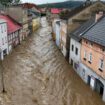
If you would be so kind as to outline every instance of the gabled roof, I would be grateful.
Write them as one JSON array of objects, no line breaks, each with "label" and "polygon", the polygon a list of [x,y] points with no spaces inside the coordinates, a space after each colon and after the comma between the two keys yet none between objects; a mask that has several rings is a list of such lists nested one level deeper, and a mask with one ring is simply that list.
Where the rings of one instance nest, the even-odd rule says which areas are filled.
[{"label": "gabled roof", "polygon": [[52,14],[58,14],[63,10],[56,8],[52,8],[51,11]]},{"label": "gabled roof", "polygon": [[96,43],[100,45],[105,46],[105,16],[101,19],[92,27],[86,32],[84,34],[82,37]]},{"label": "gabled roof", "polygon": [[72,36],[71,37],[76,40],[79,41],[81,40],[81,38],[85,31],[86,31],[90,28],[92,27],[92,26],[95,22],[95,17],[91,17],[88,21],[83,24],[75,30],[72,32],[71,31]]},{"label": "gabled roof", "polygon": [[7,22],[8,34],[10,34],[22,28],[21,27],[21,26],[14,21],[13,19],[6,15],[0,15],[0,19],[2,19],[6,21]]}]

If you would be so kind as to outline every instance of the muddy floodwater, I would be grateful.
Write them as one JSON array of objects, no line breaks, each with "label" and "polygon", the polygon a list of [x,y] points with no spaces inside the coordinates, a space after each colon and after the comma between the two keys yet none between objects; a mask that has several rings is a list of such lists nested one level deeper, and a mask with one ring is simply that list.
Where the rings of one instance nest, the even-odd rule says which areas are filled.
[{"label": "muddy floodwater", "polygon": [[1,104],[0,105],[105,105],[102,101],[100,96],[95,92],[91,90],[89,86],[84,83],[80,78],[72,69],[68,62],[65,59],[58,48],[56,46],[53,40],[52,39],[51,32],[51,28],[47,23],[45,18],[41,18],[41,28],[35,33],[24,41],[23,41],[21,45],[17,46],[10,55],[6,57],[6,58],[3,62],[4,72],[4,76],[5,88],[7,92],[7,94],[1,94],[0,96],[0,100]]}]

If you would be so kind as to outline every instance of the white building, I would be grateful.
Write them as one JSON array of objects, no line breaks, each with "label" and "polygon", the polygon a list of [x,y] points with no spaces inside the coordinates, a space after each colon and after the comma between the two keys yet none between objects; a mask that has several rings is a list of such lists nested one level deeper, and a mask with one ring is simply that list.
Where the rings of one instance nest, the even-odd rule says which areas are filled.
[{"label": "white building", "polygon": [[4,59],[4,55],[7,55],[8,53],[8,46],[7,33],[7,24],[5,20],[1,19],[0,20],[0,59],[3,60]]},{"label": "white building", "polygon": [[55,26],[56,28],[56,44],[60,49],[60,21],[57,21]]},{"label": "white building", "polygon": [[81,43],[76,40],[72,38],[71,37],[70,44],[70,52],[69,61],[70,63],[73,67],[76,72],[80,75],[79,72],[80,74],[80,53],[81,47]]},{"label": "white building", "polygon": [[87,31],[88,28],[92,26],[93,23],[94,25],[95,19],[93,16],[92,18],[79,27],[71,33],[70,42],[70,52],[69,56],[70,54],[69,59],[69,63],[73,66],[74,70],[78,73],[80,77],[84,80],[84,69],[83,71],[81,65],[82,67],[81,59],[81,37],[85,31]]},{"label": "white building", "polygon": [[56,44],[60,49],[60,35],[61,37],[60,32],[61,28],[60,27],[60,19],[54,19],[52,26],[53,30],[52,28],[54,35],[55,33],[55,40]]}]

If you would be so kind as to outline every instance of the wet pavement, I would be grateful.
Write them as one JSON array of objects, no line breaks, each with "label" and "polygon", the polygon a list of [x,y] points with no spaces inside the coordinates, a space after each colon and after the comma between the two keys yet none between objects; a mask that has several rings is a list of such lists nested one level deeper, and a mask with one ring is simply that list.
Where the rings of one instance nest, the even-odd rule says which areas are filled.
[{"label": "wet pavement", "polygon": [[59,50],[56,46],[52,39],[51,32],[51,28],[47,23],[45,18],[42,18],[41,22],[42,26],[35,34],[27,38],[23,43],[13,50],[13,52],[8,56],[6,58],[3,62],[4,70],[4,76],[5,86],[7,93],[7,94],[2,95],[1,93],[1,97],[0,99],[1,105],[105,105],[105,103],[102,102],[101,98],[98,94],[91,90],[89,86],[84,83],[80,78],[72,69],[70,65],[68,64]]}]

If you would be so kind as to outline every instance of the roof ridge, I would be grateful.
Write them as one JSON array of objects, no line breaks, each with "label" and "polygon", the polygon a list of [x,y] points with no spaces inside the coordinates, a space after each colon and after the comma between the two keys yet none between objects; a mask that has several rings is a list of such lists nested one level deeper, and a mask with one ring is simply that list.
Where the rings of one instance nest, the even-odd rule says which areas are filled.
[{"label": "roof ridge", "polygon": [[98,21],[94,23],[87,29],[85,29],[87,30],[83,32],[80,36],[84,34],[94,26],[100,22],[104,17],[105,19],[105,15],[103,15]]},{"label": "roof ridge", "polygon": [[89,30],[95,25],[98,23],[96,22],[94,23],[83,32],[79,35],[81,36],[87,32]]}]

